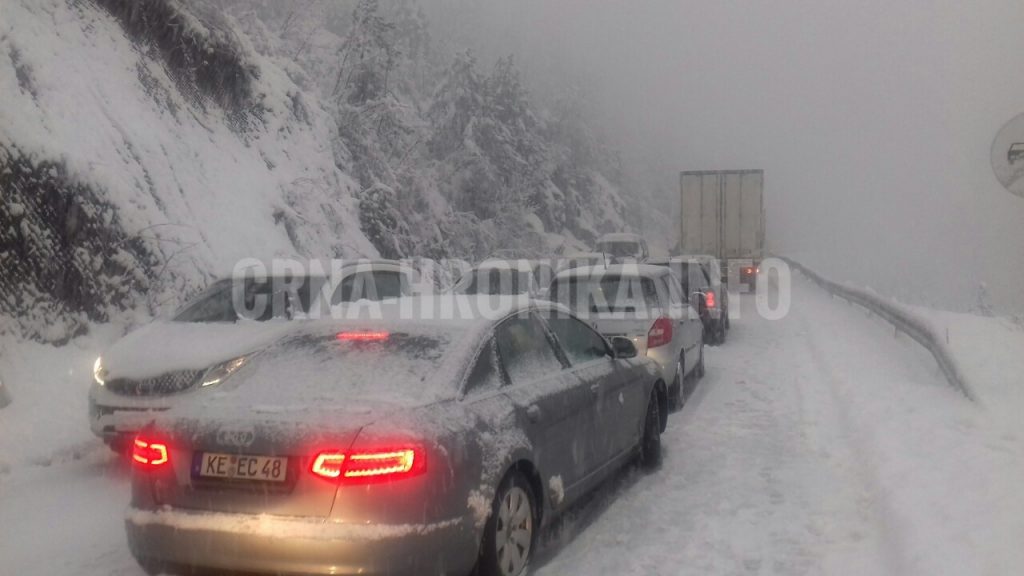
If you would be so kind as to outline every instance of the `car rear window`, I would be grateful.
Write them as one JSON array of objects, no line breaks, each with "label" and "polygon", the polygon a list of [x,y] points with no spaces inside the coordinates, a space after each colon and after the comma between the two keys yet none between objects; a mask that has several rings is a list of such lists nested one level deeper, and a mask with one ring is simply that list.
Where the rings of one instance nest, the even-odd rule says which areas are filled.
[{"label": "car rear window", "polygon": [[610,274],[592,277],[571,277],[559,279],[553,283],[549,296],[550,300],[563,304],[580,314],[585,313],[620,312],[629,313],[658,307],[658,295],[656,285],[650,278],[624,275]]},{"label": "car rear window", "polygon": [[638,243],[631,241],[611,241],[600,243],[597,247],[599,251],[607,253],[617,257],[622,257],[637,256],[641,251]]},{"label": "car rear window", "polygon": [[494,268],[483,268],[469,271],[469,278],[460,282],[456,292],[469,295],[515,295],[529,293],[532,271],[525,270]]},{"label": "car rear window", "polygon": [[360,399],[404,403],[418,403],[451,395],[458,388],[457,373],[446,374],[444,367],[449,356],[457,347],[462,330],[438,327],[421,333],[383,330],[374,328],[338,329],[323,333],[296,335],[279,342],[256,356],[235,375],[247,395],[267,404],[285,404],[295,401],[306,403],[334,403],[351,399]]},{"label": "car rear window", "polygon": [[409,288],[403,288],[404,275],[397,271],[359,271],[345,277],[332,296],[332,304],[357,301],[362,299],[376,301],[401,297]]}]

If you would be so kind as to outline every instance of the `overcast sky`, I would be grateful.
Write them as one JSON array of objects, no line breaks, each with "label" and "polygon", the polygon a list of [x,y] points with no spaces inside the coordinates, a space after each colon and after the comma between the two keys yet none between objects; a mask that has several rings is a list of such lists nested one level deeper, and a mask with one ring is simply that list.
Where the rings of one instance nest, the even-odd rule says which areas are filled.
[{"label": "overcast sky", "polygon": [[992,140],[1002,125],[1024,110],[1024,74],[1020,74],[1024,45],[1024,2],[825,1],[539,0],[442,0],[451,8],[444,16],[485,53],[516,53],[541,92],[568,79],[586,88],[593,103],[603,111],[610,134],[630,158],[643,158],[672,184],[679,169],[765,168],[768,240],[772,248],[827,268],[828,273],[916,301],[951,307],[969,306],[979,282],[986,281],[999,307],[1024,313],[1024,200],[1007,193],[992,175],[989,157]]}]

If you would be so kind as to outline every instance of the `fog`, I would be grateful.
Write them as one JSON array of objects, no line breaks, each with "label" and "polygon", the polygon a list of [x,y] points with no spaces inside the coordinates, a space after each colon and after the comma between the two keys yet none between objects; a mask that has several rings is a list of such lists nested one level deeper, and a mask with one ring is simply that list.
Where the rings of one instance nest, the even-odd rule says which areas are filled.
[{"label": "fog", "polygon": [[[621,149],[634,171],[640,194],[654,194],[662,214],[676,214],[679,169],[765,168],[768,247],[815,266],[835,278],[867,285],[907,301],[960,311],[976,305],[979,283],[986,282],[993,306],[1005,312],[1024,313],[1020,287],[1024,281],[1024,201],[1001,188],[990,168],[990,146],[1000,127],[1024,109],[1024,77],[1017,73],[1024,48],[1024,4],[1017,2],[740,2],[537,0],[449,0],[433,3],[432,14],[486,57],[516,53],[538,97],[554,97],[569,84],[576,87],[603,118],[609,143]],[[646,221],[643,232],[657,245],[670,246],[675,240],[676,219],[667,216]]]}]

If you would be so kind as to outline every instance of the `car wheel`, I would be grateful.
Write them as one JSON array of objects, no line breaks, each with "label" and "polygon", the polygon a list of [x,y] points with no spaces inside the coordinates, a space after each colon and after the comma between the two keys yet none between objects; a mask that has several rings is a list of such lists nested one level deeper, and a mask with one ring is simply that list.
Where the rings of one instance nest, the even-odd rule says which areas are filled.
[{"label": "car wheel", "polygon": [[652,470],[660,466],[662,460],[661,443],[661,427],[660,410],[656,392],[652,392],[646,414],[644,426],[644,431],[640,446],[640,455],[639,460],[641,467],[647,470]]},{"label": "car wheel", "polygon": [[670,411],[676,411],[682,408],[685,398],[683,393],[685,380],[684,363],[684,358],[682,353],[676,364],[674,378],[668,394],[669,398],[669,405]]},{"label": "car wheel", "polygon": [[705,373],[704,350],[704,346],[702,343],[700,350],[700,355],[698,363],[694,370],[695,379],[699,380],[704,377]]},{"label": "car wheel", "polygon": [[716,344],[719,345],[724,344],[726,339],[726,329],[724,320],[720,319],[716,324]]},{"label": "car wheel", "polygon": [[520,474],[516,472],[508,476],[499,487],[492,507],[492,511],[485,528],[480,570],[481,576],[517,576],[523,573],[529,561],[537,530],[536,500],[528,481]]}]

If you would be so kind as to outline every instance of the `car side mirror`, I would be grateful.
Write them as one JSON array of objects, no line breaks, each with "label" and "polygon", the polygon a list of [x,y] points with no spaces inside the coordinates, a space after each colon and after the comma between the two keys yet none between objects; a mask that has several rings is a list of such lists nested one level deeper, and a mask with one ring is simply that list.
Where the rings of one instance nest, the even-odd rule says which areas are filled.
[{"label": "car side mirror", "polygon": [[611,338],[611,342],[615,358],[627,359],[636,357],[638,353],[636,347],[630,338],[619,336]]}]

